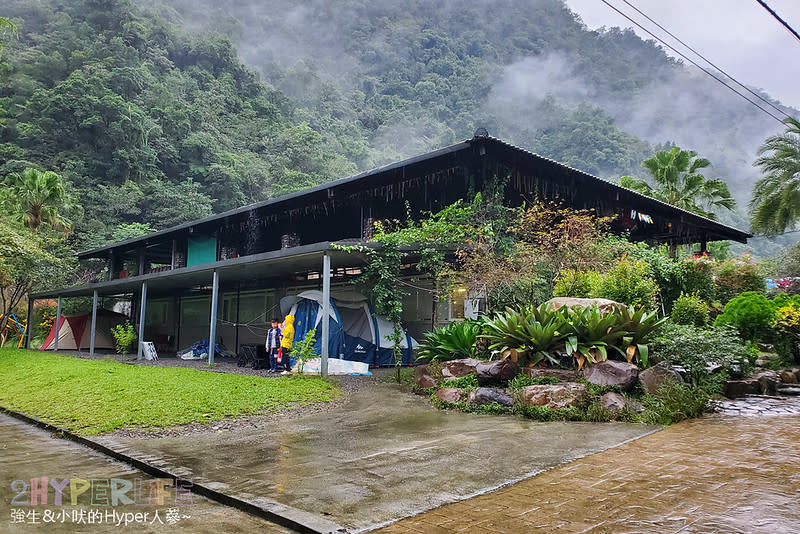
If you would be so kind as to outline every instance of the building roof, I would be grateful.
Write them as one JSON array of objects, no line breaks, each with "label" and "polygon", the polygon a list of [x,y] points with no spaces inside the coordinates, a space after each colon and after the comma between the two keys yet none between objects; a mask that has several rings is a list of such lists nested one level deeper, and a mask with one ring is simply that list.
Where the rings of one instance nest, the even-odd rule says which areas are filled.
[{"label": "building roof", "polygon": [[106,245],[78,253],[79,258],[102,257],[110,250],[116,248],[132,248],[162,240],[168,236],[190,230],[194,227],[224,220],[232,216],[268,207],[279,208],[326,191],[332,196],[337,189],[347,186],[360,185],[368,186],[369,182],[399,169],[440,158],[453,154],[472,150],[476,144],[483,144],[512,151],[517,156],[568,174],[578,182],[601,189],[609,196],[614,196],[618,199],[623,196],[635,204],[642,206],[642,210],[668,211],[681,219],[705,229],[718,238],[745,242],[752,234],[670,205],[580,170],[566,165],[490,136],[477,136],[463,142],[344,178],[299,191],[188,222],[142,236]]}]

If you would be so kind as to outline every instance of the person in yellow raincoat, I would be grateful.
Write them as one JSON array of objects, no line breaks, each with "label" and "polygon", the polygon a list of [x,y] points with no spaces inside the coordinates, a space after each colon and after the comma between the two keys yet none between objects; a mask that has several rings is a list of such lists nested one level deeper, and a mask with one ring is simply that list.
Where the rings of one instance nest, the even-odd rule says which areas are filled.
[{"label": "person in yellow raincoat", "polygon": [[283,337],[281,341],[282,363],[285,367],[284,373],[291,372],[290,356],[289,355],[292,348],[294,333],[294,324],[295,317],[290,314],[285,316],[284,322],[281,326]]}]

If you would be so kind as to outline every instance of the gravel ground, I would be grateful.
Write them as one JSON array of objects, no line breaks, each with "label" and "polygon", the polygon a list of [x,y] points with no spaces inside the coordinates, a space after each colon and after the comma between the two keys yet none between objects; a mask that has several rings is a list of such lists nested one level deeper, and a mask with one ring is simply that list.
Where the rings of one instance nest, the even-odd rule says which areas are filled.
[{"label": "gravel ground", "polygon": [[[394,380],[394,369],[372,369],[372,375],[362,376],[336,376],[330,377],[341,387],[342,395],[332,402],[303,405],[294,404],[277,413],[273,412],[226,418],[208,423],[194,423],[163,428],[149,429],[123,429],[113,432],[108,436],[141,437],[176,437],[209,432],[228,432],[260,427],[274,422],[276,418],[286,419],[303,417],[310,414],[330,411],[346,401],[352,393],[381,381]],[[250,367],[237,367],[235,358],[218,358],[213,367],[209,367],[204,360],[185,360],[175,357],[160,357],[158,361],[136,360],[136,354],[96,353],[92,356],[82,351],[58,351],[62,354],[96,360],[113,359],[122,363],[136,365],[191,368],[209,372],[233,373],[250,376],[257,376],[267,378],[277,378],[282,375],[270,373],[263,369],[255,370]]]}]

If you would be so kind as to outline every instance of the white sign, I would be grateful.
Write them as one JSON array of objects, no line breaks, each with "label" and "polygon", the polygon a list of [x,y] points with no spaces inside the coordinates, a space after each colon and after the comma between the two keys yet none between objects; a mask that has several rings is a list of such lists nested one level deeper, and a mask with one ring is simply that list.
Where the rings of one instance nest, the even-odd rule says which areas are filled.
[{"label": "white sign", "polygon": [[153,342],[143,342],[143,352],[146,360],[154,361],[158,360],[158,356],[155,348]]}]

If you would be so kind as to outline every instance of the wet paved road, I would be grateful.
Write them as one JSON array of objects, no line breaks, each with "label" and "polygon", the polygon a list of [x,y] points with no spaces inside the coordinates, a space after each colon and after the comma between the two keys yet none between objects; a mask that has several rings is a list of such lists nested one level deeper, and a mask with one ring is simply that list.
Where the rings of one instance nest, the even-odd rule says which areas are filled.
[{"label": "wet paved road", "polygon": [[320,514],[350,529],[367,528],[512,483],[552,467],[608,448],[652,432],[656,427],[634,424],[540,423],[509,416],[481,416],[433,409],[426,399],[408,394],[392,384],[378,383],[355,392],[349,400],[330,411],[232,431],[208,432],[177,438],[142,439],[117,435],[97,439],[108,446],[244,499],[266,497],[308,512]]},{"label": "wet paved road", "polygon": [[755,400],[733,403],[726,412],[748,415],[719,415],[682,423],[618,447],[575,461],[496,492],[439,508],[399,522],[378,531],[382,534],[422,532],[428,534],[458,532],[481,533],[643,533],[795,534],[800,531],[800,401]]},{"label": "wet paved road", "polygon": [[[54,504],[55,490],[50,486],[47,505],[30,506],[21,504],[12,504],[12,499],[27,501],[31,498],[29,490],[19,494],[23,487],[18,483],[12,488],[15,480],[30,482],[31,478],[47,477],[51,479],[116,479],[133,483],[138,478],[146,481],[153,480],[150,476],[80,445],[57,437],[0,413],[0,532],[18,533],[31,532],[88,532],[117,532],[168,533],[177,532],[206,533],[248,533],[252,532],[287,533],[291,531],[239,511],[195,495],[191,495],[191,502],[181,501],[176,506],[173,492],[166,498],[163,506],[108,505],[92,505],[91,489],[79,495],[76,507],[70,504],[70,486],[65,486],[61,506]],[[115,512],[122,521],[117,527],[111,517]],[[103,502],[102,493],[96,493],[95,503]],[[125,495],[133,497],[133,489]],[[136,513],[149,515],[136,517]],[[96,520],[100,511],[101,521]]]}]

